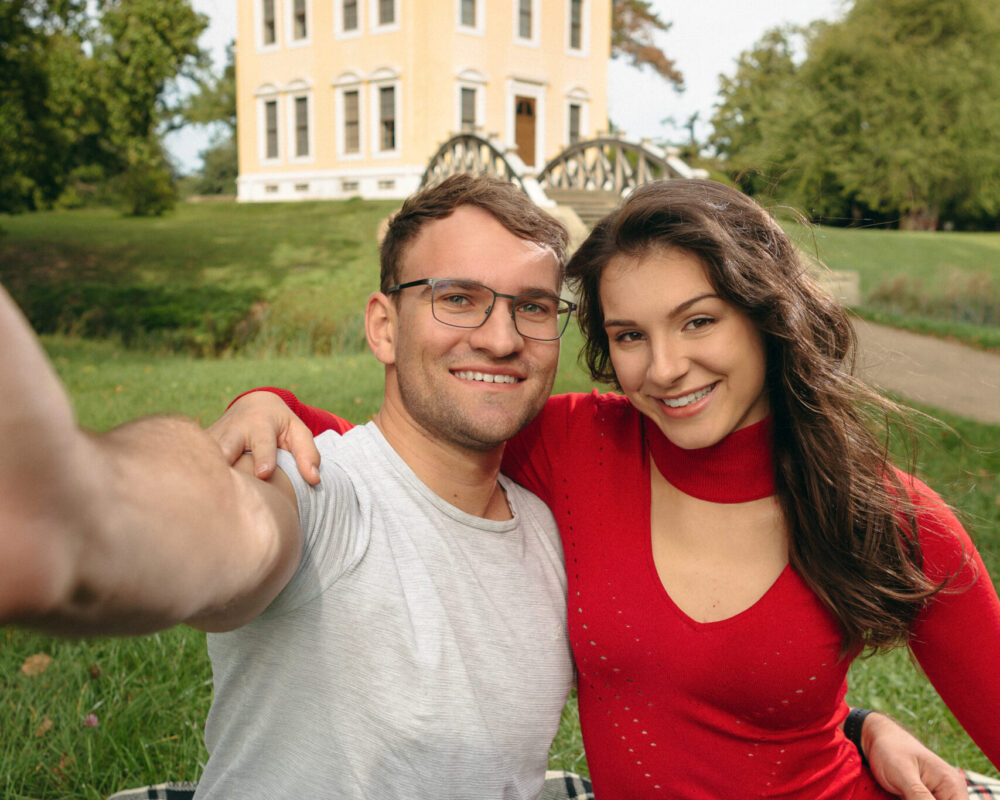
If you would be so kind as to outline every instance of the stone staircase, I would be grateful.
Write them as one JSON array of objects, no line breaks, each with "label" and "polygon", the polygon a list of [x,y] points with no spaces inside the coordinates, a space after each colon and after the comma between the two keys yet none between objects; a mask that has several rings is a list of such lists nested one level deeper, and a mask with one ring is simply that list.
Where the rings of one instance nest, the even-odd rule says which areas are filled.
[{"label": "stone staircase", "polygon": [[611,191],[572,189],[546,188],[545,192],[548,197],[559,206],[566,206],[571,207],[581,221],[589,230],[593,228],[594,224],[617,207],[621,201],[620,195]]}]

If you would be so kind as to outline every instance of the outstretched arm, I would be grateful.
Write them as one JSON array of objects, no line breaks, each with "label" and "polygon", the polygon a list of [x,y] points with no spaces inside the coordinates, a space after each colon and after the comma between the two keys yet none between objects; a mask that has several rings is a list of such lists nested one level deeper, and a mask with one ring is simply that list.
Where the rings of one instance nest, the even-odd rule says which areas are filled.
[{"label": "outstretched arm", "polygon": [[283,474],[266,484],[229,466],[210,437],[191,422],[172,418],[153,418],[130,423],[101,436],[77,428],[69,399],[26,321],[0,286],[0,386],[29,386],[0,403],[0,492],[0,623],[17,622],[69,634],[146,632],[186,621],[208,629],[227,629],[245,623],[265,608],[294,572],[301,546],[294,493]]}]

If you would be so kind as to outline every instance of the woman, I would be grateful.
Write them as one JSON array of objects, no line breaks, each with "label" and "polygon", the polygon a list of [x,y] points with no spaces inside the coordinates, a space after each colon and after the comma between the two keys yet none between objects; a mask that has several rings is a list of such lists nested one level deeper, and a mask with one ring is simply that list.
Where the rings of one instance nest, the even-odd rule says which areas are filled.
[{"label": "woman", "polygon": [[996,766],[1000,766],[1000,739],[993,718],[1000,696],[991,656],[1000,646],[1000,601],[971,542],[951,512],[925,485],[888,465],[884,447],[865,422],[894,408],[850,376],[855,335],[845,314],[810,278],[786,236],[765,211],[740,193],[713,182],[676,180],[644,185],[598,226],[568,265],[567,276],[577,289],[591,375],[625,393],[558,396],[507,448],[503,470],[546,500],[560,525],[569,580],[569,626],[578,673],[581,725],[594,787],[599,797],[885,797],[839,728],[847,713],[845,676],[852,659],[863,652],[907,643],[952,711]]}]

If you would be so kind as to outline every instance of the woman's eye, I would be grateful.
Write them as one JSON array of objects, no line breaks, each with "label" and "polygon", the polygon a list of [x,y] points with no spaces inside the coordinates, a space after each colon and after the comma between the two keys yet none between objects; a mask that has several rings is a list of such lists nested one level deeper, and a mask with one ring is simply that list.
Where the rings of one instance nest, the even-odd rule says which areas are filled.
[{"label": "woman's eye", "polygon": [[615,335],[614,340],[620,343],[627,343],[637,341],[641,339],[641,334],[637,331],[624,331]]},{"label": "woman's eye", "polygon": [[698,317],[691,320],[687,323],[686,327],[690,329],[698,329],[703,328],[713,323],[715,319],[711,317]]}]

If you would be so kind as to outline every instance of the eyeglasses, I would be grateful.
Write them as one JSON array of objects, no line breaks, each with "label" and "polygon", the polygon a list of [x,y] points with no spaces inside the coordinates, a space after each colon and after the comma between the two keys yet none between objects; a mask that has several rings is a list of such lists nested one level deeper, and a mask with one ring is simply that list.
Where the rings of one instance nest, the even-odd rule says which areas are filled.
[{"label": "eyeglasses", "polygon": [[558,297],[539,292],[514,295],[500,293],[480,283],[465,280],[436,278],[418,280],[396,285],[386,290],[387,295],[399,292],[407,288],[425,285],[431,288],[431,309],[433,317],[439,322],[450,326],[473,329],[482,326],[489,317],[495,306],[497,298],[511,299],[511,315],[517,332],[525,338],[542,341],[558,340],[566,330],[571,313],[577,308],[576,304]]}]

